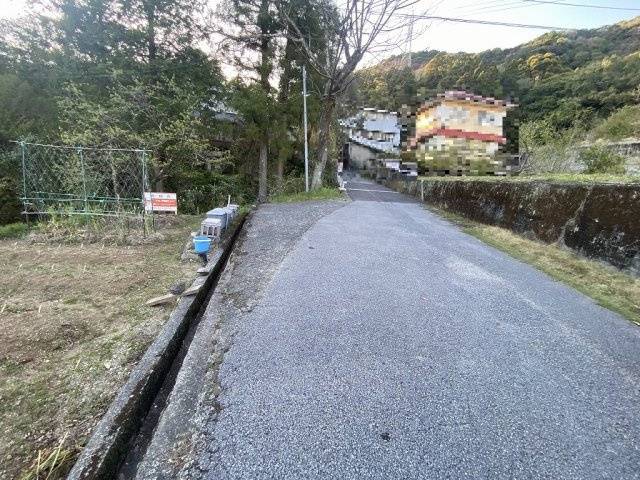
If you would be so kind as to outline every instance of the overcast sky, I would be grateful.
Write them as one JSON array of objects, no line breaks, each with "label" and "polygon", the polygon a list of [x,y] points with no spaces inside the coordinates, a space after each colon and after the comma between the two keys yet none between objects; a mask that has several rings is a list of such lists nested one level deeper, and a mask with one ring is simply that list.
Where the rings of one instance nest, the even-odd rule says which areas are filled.
[{"label": "overcast sky", "polygon": [[[415,14],[427,11],[432,15],[506,22],[553,26],[569,28],[593,28],[613,23],[640,15],[640,0],[550,0],[554,2],[595,5],[622,8],[633,8],[637,10],[608,10],[604,9],[543,4],[525,0],[488,0],[482,1],[462,0],[422,0],[414,9]],[[415,30],[423,33],[413,41],[412,50],[416,51],[428,48],[454,52],[462,51],[475,52],[497,47],[501,48],[512,47],[532,39],[546,31],[544,30],[482,25],[475,25],[433,21],[429,24],[422,21],[416,25]],[[26,0],[0,0],[0,17],[17,17],[24,13],[30,2]],[[368,62],[374,62],[378,59],[370,58]],[[214,6],[217,0],[209,0]],[[408,49],[407,42],[402,49]],[[401,53],[397,51],[388,54]]]}]

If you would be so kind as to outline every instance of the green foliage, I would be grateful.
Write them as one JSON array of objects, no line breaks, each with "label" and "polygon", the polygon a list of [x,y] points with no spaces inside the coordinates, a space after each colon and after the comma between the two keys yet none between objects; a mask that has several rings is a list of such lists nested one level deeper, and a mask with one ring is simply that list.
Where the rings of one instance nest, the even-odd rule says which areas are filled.
[{"label": "green foliage", "polygon": [[456,176],[461,175],[480,176],[484,175],[505,174],[504,166],[496,163],[496,160],[484,152],[477,150],[473,151],[466,148],[462,149],[458,147],[451,147],[444,150],[429,151],[423,150],[418,150],[416,157],[422,170],[428,175],[435,175],[444,174]]},{"label": "green foliage", "polygon": [[344,198],[343,194],[336,188],[327,187],[323,187],[312,190],[309,192],[301,192],[286,194],[275,195],[268,200],[273,203],[289,203],[306,201],[317,200],[323,200],[340,199]]},{"label": "green foliage", "polygon": [[0,177],[0,225],[14,222],[20,219],[20,215],[22,210],[20,202],[18,198],[18,190],[17,186],[12,178],[4,177]]},{"label": "green foliage", "polygon": [[634,105],[632,106],[626,106],[616,111],[596,126],[592,132],[593,138],[598,139],[616,141],[628,138],[640,138],[640,105]]},{"label": "green foliage", "polygon": [[566,70],[566,66],[563,66],[559,58],[553,52],[548,52],[544,53],[537,53],[529,57],[526,61],[526,70],[533,80],[538,81],[544,78],[548,77]]},{"label": "green foliage", "polygon": [[28,233],[28,228],[27,224],[20,222],[12,223],[0,226],[0,239],[4,239],[17,238],[24,236]]},{"label": "green foliage", "polygon": [[[252,185],[246,183],[246,177],[242,175],[232,175],[196,170],[185,170],[179,176],[172,178],[171,182],[175,181],[177,184],[170,183],[168,187],[179,192],[178,196],[179,208],[181,212],[187,212],[199,214],[207,211],[213,208],[227,203],[227,198],[229,194],[233,203],[242,204],[251,202],[253,198],[251,194]],[[179,188],[178,184],[189,185],[189,188]]]},{"label": "green foliage", "polygon": [[19,181],[20,161],[14,148],[10,147],[3,151],[0,150],[0,225],[12,223],[20,220],[22,206],[19,200],[19,194],[21,187]]},{"label": "green foliage", "polygon": [[522,170],[526,173],[546,173],[570,171],[577,163],[575,151],[575,145],[581,140],[583,133],[577,127],[566,131],[557,130],[549,119],[526,122],[521,125],[519,131],[520,137],[519,141]]},{"label": "green foliage", "polygon": [[586,167],[585,173],[597,173],[620,174],[625,174],[625,159],[621,156],[612,151],[604,146],[594,145],[580,152],[580,158]]}]

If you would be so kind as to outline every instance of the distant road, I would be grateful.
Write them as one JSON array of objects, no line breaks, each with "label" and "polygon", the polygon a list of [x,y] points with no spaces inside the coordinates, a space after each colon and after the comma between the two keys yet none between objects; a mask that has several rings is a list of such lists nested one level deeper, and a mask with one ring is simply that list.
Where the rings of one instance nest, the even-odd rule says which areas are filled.
[{"label": "distant road", "polygon": [[[411,200],[360,179],[346,185],[353,202],[325,207],[320,204],[268,205],[259,208],[248,227],[240,255],[233,262],[234,274],[221,283],[230,303],[219,316],[225,353],[217,378],[220,390],[215,410],[212,406],[213,389],[199,407],[195,446],[181,478],[234,479],[353,479],[526,478],[619,479],[640,477],[640,329],[581,294],[465,234]],[[270,243],[269,232],[279,237]]]}]

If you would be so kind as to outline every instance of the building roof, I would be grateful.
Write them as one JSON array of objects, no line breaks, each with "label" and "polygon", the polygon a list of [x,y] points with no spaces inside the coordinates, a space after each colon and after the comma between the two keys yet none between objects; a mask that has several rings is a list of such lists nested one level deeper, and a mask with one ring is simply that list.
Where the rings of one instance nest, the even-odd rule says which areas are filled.
[{"label": "building roof", "polygon": [[471,103],[482,104],[490,106],[512,108],[517,106],[517,105],[506,100],[498,99],[491,97],[486,97],[461,90],[449,90],[442,93],[438,94],[436,98],[428,100],[422,103],[417,110],[417,114],[434,107],[440,105],[445,101],[449,100],[454,101],[465,101]]}]

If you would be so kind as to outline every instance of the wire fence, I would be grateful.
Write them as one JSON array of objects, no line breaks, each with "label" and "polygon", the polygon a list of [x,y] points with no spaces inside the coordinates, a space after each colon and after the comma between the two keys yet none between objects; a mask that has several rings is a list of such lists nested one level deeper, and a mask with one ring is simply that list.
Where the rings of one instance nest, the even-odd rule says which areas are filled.
[{"label": "wire fence", "polygon": [[17,142],[22,170],[22,203],[25,216],[52,213],[102,215],[144,215],[144,192],[148,190],[148,181],[147,164],[150,151],[143,149],[98,148],[77,146],[61,146],[22,142]]}]

